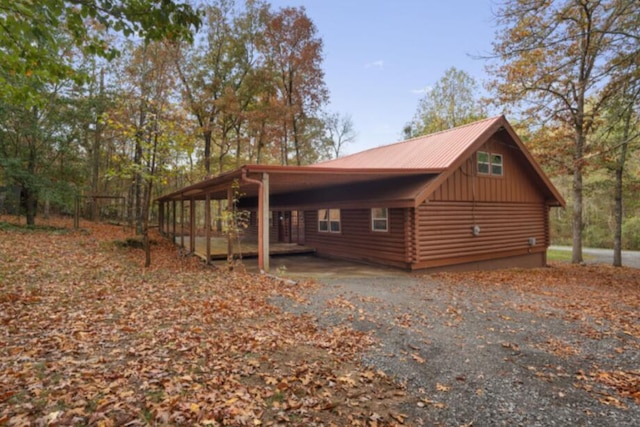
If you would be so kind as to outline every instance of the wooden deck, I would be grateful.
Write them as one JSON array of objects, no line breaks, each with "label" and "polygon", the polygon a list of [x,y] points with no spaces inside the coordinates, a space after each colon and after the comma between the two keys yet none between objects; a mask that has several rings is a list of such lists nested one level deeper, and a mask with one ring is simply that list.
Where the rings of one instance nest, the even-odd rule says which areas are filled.
[{"label": "wooden deck", "polygon": [[[315,253],[315,248],[301,245],[294,243],[279,243],[275,242],[270,244],[269,255],[307,254]],[[239,243],[234,241],[234,253],[235,257],[250,258],[258,256],[258,245],[257,241],[242,241]],[[226,238],[220,237],[212,237],[210,248],[210,261],[227,259],[227,242]],[[206,257],[206,237],[196,237],[195,242],[195,254],[204,260]],[[189,236],[184,236],[184,246],[189,249],[190,246]],[[180,245],[180,237],[176,237],[175,243]]]}]

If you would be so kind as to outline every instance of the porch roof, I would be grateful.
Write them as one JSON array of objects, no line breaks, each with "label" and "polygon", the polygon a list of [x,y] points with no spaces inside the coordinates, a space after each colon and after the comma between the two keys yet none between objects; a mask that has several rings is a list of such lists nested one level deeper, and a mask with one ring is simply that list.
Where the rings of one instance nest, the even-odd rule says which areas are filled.
[{"label": "porch roof", "polygon": [[[378,169],[330,167],[255,165],[245,165],[240,168],[194,184],[158,198],[161,202],[186,199],[204,200],[207,194],[213,199],[226,199],[228,189],[237,181],[242,198],[256,198],[260,189],[253,183],[244,181],[243,176],[252,180],[261,180],[265,172],[269,177],[269,194],[274,199],[273,206],[283,205],[294,207],[300,204],[286,195],[297,196],[306,193],[313,193],[322,200],[321,193],[331,192],[335,194],[341,194],[342,204],[355,203],[366,201],[386,201],[395,206],[410,206],[424,186],[442,171],[441,169]],[[394,182],[402,181],[403,185],[394,185]],[[301,204],[312,205],[313,201]],[[365,189],[364,183],[372,187]]]}]

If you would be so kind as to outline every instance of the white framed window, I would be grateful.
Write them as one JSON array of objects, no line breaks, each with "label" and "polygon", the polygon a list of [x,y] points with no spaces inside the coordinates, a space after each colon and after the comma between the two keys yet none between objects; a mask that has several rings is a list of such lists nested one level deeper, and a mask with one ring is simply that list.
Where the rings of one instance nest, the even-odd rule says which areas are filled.
[{"label": "white framed window", "polygon": [[371,208],[371,223],[372,231],[379,232],[389,232],[388,213],[388,208]]},{"label": "white framed window", "polygon": [[493,175],[502,176],[503,174],[503,156],[500,154],[493,154],[492,152],[491,157],[491,174]]},{"label": "white framed window", "polygon": [[341,233],[340,213],[340,209],[318,209],[318,232]]},{"label": "white framed window", "polygon": [[503,156],[500,154],[478,151],[476,155],[477,159],[477,170],[479,174],[498,176],[503,176]]},{"label": "white framed window", "polygon": [[490,157],[489,153],[485,152],[478,151],[477,154],[477,161],[478,173],[483,174],[489,174],[490,172]]}]

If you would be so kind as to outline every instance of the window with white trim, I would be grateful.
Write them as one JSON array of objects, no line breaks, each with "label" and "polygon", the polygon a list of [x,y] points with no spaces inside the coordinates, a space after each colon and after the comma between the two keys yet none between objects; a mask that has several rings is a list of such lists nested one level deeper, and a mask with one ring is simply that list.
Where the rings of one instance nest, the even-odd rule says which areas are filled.
[{"label": "window with white trim", "polygon": [[340,209],[318,209],[318,232],[341,233],[340,214]]},{"label": "window with white trim", "polygon": [[477,161],[478,173],[483,174],[489,174],[490,172],[490,157],[489,153],[485,152],[478,151],[477,154]]},{"label": "window with white trim", "polygon": [[503,158],[501,154],[493,154],[492,152],[491,157],[491,174],[493,175],[502,176],[503,174]]},{"label": "window with white trim", "polygon": [[476,156],[477,158],[477,170],[479,174],[499,176],[503,176],[503,156],[500,154],[478,151]]},{"label": "window with white trim", "polygon": [[389,231],[388,216],[388,208],[371,208],[371,223],[372,231],[381,232],[385,232]]}]

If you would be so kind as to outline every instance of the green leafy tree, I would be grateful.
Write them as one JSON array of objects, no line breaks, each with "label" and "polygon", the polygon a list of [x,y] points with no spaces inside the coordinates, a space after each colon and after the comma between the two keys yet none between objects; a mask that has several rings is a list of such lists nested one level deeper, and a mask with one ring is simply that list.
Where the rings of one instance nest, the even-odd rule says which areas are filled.
[{"label": "green leafy tree", "polygon": [[569,145],[572,152],[571,172],[573,176],[572,193],[572,228],[573,242],[572,263],[582,263],[583,203],[583,175],[586,163],[585,158],[593,148],[589,140],[596,130],[597,119],[607,102],[621,85],[613,79],[617,69],[638,54],[640,3],[634,0],[588,0],[528,1],[510,0],[502,2],[497,11],[498,28],[493,48],[495,62],[487,68],[494,78],[491,85],[496,95],[495,100],[500,106],[519,110],[523,116],[539,127],[543,124],[552,126],[560,136],[567,137],[559,143]]},{"label": "green leafy tree", "polygon": [[613,192],[614,204],[614,253],[613,266],[622,266],[622,258],[623,236],[622,231],[624,216],[624,187],[627,162],[630,151],[637,150],[640,143],[640,80],[635,79],[624,86],[611,101],[603,116],[605,124],[602,133],[605,166],[614,175],[614,188]]},{"label": "green leafy tree", "polygon": [[[111,59],[120,52],[111,39],[116,34],[138,37],[148,42],[165,38],[191,40],[192,28],[199,26],[200,16],[188,3],[167,0],[67,0],[16,0],[0,4],[0,108],[7,119],[1,131],[0,168],[6,183],[20,186],[28,223],[33,224],[40,194],[51,195],[55,183],[74,184],[77,193],[84,180],[64,181],[66,175],[50,169],[59,161],[81,154],[81,145],[87,140],[77,133],[79,118],[85,115],[79,110],[78,118],[63,113],[80,104],[77,100],[84,96],[81,88],[91,77],[84,67],[85,59],[99,57]],[[90,152],[98,158],[99,140],[99,119],[95,114],[93,121],[96,138]],[[90,132],[85,126],[85,136]]]},{"label": "green leafy tree", "polygon": [[233,130],[239,136],[243,116],[252,98],[252,86],[255,82],[254,74],[259,62],[258,54],[255,49],[256,39],[264,28],[267,6],[259,2],[247,2],[243,11],[238,10],[233,0],[219,0],[205,8],[206,15],[203,38],[192,47],[185,45],[174,45],[177,71],[182,84],[183,98],[189,110],[196,120],[203,140],[203,159],[205,175],[210,176],[212,172],[211,162],[213,157],[213,148],[217,148],[217,172],[221,173],[225,167],[224,161],[231,151]]},{"label": "green leafy tree", "polygon": [[[14,0],[0,4],[0,97],[12,99],[22,103],[32,104],[41,100],[33,82],[46,82],[53,83],[70,78],[81,80],[85,78],[61,52],[59,32],[67,33],[74,44],[88,54],[111,58],[118,54],[118,50],[108,39],[109,32],[120,33],[126,37],[135,36],[149,41],[170,38],[191,40],[193,27],[199,27],[201,17],[188,3],[170,0],[97,0],[93,1],[77,0]],[[24,76],[23,85],[16,85],[10,76]]]},{"label": "green leafy tree", "polygon": [[143,243],[146,253],[145,267],[151,264],[149,241],[149,221],[154,190],[159,184],[168,180],[170,176],[171,159],[175,157],[173,152],[182,147],[179,143],[185,130],[176,125],[181,124],[179,106],[169,101],[176,97],[172,52],[166,49],[162,43],[155,42],[130,47],[130,52],[123,62],[123,68],[119,78],[120,98],[109,115],[109,126],[117,131],[113,136],[121,140],[125,149],[119,170],[112,171],[112,175],[126,179],[131,183],[129,193],[131,218],[135,221],[137,231],[143,236]]},{"label": "green leafy tree", "polygon": [[403,131],[405,138],[409,138],[437,132],[476,121],[486,117],[485,107],[478,95],[478,85],[475,79],[464,71],[452,67],[447,70],[442,78],[431,88],[420,102],[412,121],[407,124]]}]

